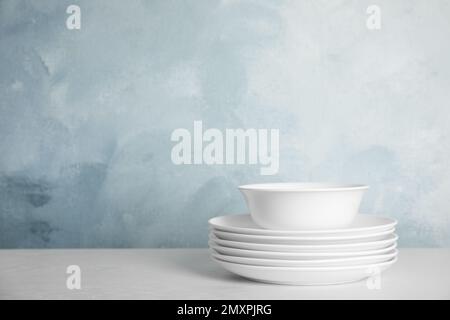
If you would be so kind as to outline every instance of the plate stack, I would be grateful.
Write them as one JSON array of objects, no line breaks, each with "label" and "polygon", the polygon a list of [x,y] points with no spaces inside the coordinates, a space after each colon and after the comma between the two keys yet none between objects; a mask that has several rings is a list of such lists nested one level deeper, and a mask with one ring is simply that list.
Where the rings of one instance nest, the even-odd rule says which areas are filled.
[{"label": "plate stack", "polygon": [[362,196],[368,186],[352,185],[309,184],[259,184],[240,187],[246,199],[251,214],[219,216],[209,220],[210,232],[209,242],[212,258],[224,268],[231,272],[252,280],[271,283],[302,285],[319,285],[343,283],[361,280],[379,273],[391,266],[397,259],[397,236],[394,232],[396,221],[390,218],[365,214],[357,214]]}]

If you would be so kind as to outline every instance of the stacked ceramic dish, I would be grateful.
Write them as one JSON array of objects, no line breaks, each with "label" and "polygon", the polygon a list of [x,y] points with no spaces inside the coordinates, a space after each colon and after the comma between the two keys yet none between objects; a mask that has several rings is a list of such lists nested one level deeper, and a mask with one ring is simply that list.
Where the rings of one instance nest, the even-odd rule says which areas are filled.
[{"label": "stacked ceramic dish", "polygon": [[361,185],[341,185],[301,183],[289,184],[284,183],[240,186],[251,214],[219,216],[209,220],[210,232],[209,242],[212,258],[224,268],[243,277],[258,281],[281,284],[314,285],[343,283],[361,280],[383,271],[392,265],[397,259],[397,236],[395,230],[396,221],[390,218],[366,214],[357,214],[363,193],[369,187]]}]

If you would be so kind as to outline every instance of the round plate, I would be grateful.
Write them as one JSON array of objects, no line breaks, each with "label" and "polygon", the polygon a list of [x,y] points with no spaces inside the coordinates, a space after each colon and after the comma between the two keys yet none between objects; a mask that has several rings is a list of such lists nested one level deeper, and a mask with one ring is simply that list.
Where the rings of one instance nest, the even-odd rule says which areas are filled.
[{"label": "round plate", "polygon": [[359,257],[371,255],[378,255],[388,253],[396,248],[396,243],[395,243],[388,247],[382,249],[361,251],[343,252],[311,252],[307,253],[285,252],[261,251],[241,249],[221,246],[217,245],[212,241],[207,242],[210,247],[221,254],[234,256],[255,258],[264,259],[299,260],[307,260],[330,259],[340,258]]},{"label": "round plate", "polygon": [[213,229],[211,231],[217,238],[225,240],[256,243],[267,244],[288,244],[293,245],[324,244],[340,244],[364,242],[382,240],[386,239],[388,235],[394,233],[395,228],[393,228],[388,230],[370,234],[350,235],[327,236],[317,237],[305,236],[301,237],[287,236],[277,236],[255,235],[251,235],[228,232],[221,231]]},{"label": "round plate", "polygon": [[219,254],[215,250],[211,249],[211,253],[212,257],[224,261],[235,263],[258,266],[287,267],[328,267],[345,266],[364,265],[384,262],[392,259],[397,256],[397,250],[391,251],[385,254],[359,257],[328,259],[306,260],[289,260],[265,259],[242,257]]},{"label": "round plate", "polygon": [[315,245],[292,245],[270,244],[266,244],[243,242],[225,240],[219,239],[211,233],[209,238],[216,244],[223,246],[242,249],[267,251],[284,252],[340,252],[357,251],[381,249],[394,244],[399,237],[395,234],[389,234],[386,240],[346,244]]},{"label": "round plate", "polygon": [[396,258],[389,261],[376,264],[344,267],[310,267],[306,268],[300,267],[276,267],[256,266],[233,263],[213,258],[213,260],[220,264],[224,268],[229,271],[240,276],[256,281],[276,284],[297,285],[322,285],[337,284],[358,281],[380,273],[390,267],[398,259]]},{"label": "round plate", "polygon": [[244,234],[253,235],[282,236],[318,236],[349,235],[368,234],[371,232],[379,232],[391,229],[397,224],[396,220],[389,218],[366,214],[358,214],[350,226],[346,228],[338,229],[314,230],[294,231],[265,229],[261,228],[254,223],[249,214],[245,214],[243,215],[231,215],[215,217],[209,220],[209,225],[217,230]]}]

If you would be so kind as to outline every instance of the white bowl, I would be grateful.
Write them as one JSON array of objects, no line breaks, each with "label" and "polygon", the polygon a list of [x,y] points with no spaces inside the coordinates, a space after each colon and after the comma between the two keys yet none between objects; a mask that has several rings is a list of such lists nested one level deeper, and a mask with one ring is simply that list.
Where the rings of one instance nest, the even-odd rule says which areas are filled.
[{"label": "white bowl", "polygon": [[238,187],[244,196],[252,218],[256,224],[263,228],[279,230],[313,230],[339,228],[344,228],[350,225],[357,214],[364,192],[369,187],[365,185],[343,185],[324,183],[269,183],[267,184],[259,184],[245,185]]}]

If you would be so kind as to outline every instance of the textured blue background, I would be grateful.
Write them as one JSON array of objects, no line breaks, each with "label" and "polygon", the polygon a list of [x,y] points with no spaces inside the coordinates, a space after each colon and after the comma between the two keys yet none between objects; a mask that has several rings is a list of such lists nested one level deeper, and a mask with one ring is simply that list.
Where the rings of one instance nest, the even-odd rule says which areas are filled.
[{"label": "textured blue background", "polygon": [[[382,9],[382,29],[370,32],[366,27],[368,1],[54,1],[1,1],[0,5],[0,247],[182,247],[206,245],[208,218],[220,214],[245,211],[245,205],[236,187],[240,183],[259,181],[357,181],[372,185],[362,204],[363,212],[387,215],[398,219],[401,246],[449,246],[450,239],[450,3],[446,1],[375,1]],[[259,176],[259,166],[174,166],[170,159],[170,133],[177,128],[192,128],[193,120],[202,120],[206,127],[229,128],[280,128],[280,170],[277,176]],[[66,28],[66,6],[78,3],[82,12],[82,30],[71,31]]]}]

